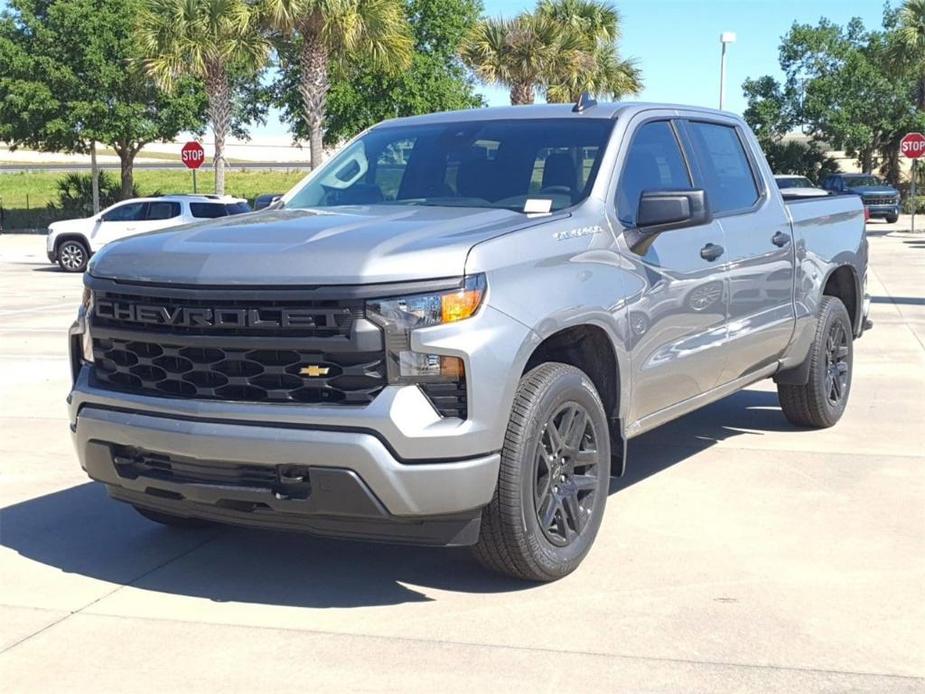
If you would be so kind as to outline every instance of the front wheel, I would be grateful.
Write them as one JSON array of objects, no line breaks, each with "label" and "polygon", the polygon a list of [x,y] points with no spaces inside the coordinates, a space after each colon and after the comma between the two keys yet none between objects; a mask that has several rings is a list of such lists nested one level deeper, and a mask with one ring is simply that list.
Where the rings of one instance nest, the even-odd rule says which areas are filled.
[{"label": "front wheel", "polygon": [[57,253],[59,267],[66,272],[70,272],[75,273],[84,271],[89,260],[89,249],[81,240],[71,239],[63,242],[59,245]]},{"label": "front wheel", "polygon": [[889,215],[885,218],[887,223],[893,224],[897,222],[898,220],[898,215]]},{"label": "front wheel", "polygon": [[483,512],[480,538],[474,549],[476,558],[488,568],[525,580],[550,581],[563,577],[576,569],[590,549],[601,523],[609,487],[610,449],[607,419],[599,394],[586,374],[573,366],[559,363],[546,363],[528,372],[520,380],[503,447],[498,483],[492,500]]},{"label": "front wheel", "polygon": [[778,384],[779,402],[786,418],[795,425],[822,428],[833,426],[841,417],[846,407],[850,391],[853,360],[853,338],[852,325],[844,304],[837,298],[825,295],[821,302],[815,337],[807,358],[809,362],[809,379],[805,385]]}]

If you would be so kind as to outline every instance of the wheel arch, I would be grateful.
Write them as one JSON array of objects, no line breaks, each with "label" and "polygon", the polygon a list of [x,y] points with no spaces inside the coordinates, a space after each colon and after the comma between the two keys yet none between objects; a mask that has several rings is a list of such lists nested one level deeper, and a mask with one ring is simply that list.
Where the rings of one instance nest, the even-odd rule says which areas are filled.
[{"label": "wheel arch", "polygon": [[839,299],[844,304],[852,323],[852,328],[856,336],[860,326],[862,305],[861,296],[860,280],[854,267],[849,264],[843,264],[831,269],[822,286],[822,296],[831,296]]},{"label": "wheel arch", "polygon": [[54,246],[56,254],[57,254],[62,244],[67,241],[74,240],[79,241],[84,245],[87,250],[88,254],[92,254],[91,246],[88,238],[83,234],[79,232],[66,232],[59,235],[55,240]]},{"label": "wheel arch", "polygon": [[623,379],[618,351],[608,331],[599,325],[586,322],[563,327],[545,336],[535,347],[526,361],[522,373],[526,373],[542,363],[553,362],[566,363],[582,370],[590,378],[602,400],[609,424],[609,434],[611,445],[611,473],[620,477],[625,471],[626,461],[626,438],[623,431],[623,421],[621,416]]}]

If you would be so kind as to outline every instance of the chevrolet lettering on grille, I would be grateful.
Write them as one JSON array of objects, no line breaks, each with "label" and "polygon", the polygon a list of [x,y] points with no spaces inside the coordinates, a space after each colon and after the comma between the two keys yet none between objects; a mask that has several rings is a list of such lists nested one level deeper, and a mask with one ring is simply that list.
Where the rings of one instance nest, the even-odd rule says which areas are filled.
[{"label": "chevrolet lettering on grille", "polygon": [[165,326],[175,326],[197,328],[307,328],[319,327],[316,322],[318,312],[311,309],[299,308],[212,308],[154,305],[105,300],[97,300],[94,307],[94,315],[102,319]]}]

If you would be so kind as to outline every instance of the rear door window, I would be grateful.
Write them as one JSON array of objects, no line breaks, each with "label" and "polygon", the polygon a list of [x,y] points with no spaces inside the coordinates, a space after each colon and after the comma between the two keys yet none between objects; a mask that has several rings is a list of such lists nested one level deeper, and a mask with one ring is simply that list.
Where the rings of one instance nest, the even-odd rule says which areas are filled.
[{"label": "rear door window", "polygon": [[691,148],[697,161],[710,207],[714,213],[720,213],[746,210],[755,204],[760,196],[750,163],[739,135],[735,127],[713,123],[693,121],[687,124]]},{"label": "rear door window", "polygon": [[190,202],[190,209],[192,216],[196,218],[217,218],[227,216],[227,211],[225,205],[221,203],[210,203]]},{"label": "rear door window", "polygon": [[180,206],[178,202],[160,201],[156,201],[149,203],[146,219],[151,220],[162,220],[171,219],[180,215]]}]

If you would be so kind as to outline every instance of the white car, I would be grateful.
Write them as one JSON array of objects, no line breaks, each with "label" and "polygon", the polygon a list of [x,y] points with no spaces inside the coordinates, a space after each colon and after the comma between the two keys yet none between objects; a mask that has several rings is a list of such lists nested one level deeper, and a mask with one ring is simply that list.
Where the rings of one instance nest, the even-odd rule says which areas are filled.
[{"label": "white car", "polygon": [[93,254],[109,242],[135,235],[182,225],[202,220],[240,214],[251,210],[246,200],[226,196],[204,195],[169,195],[158,197],[128,199],[117,203],[91,217],[55,222],[49,226],[46,248],[49,261],[58,264],[65,272],[82,272]]},{"label": "white car", "polygon": [[829,192],[821,188],[817,187],[805,176],[793,175],[775,175],[774,178],[780,190],[785,198],[806,197],[819,197],[829,195]]}]

